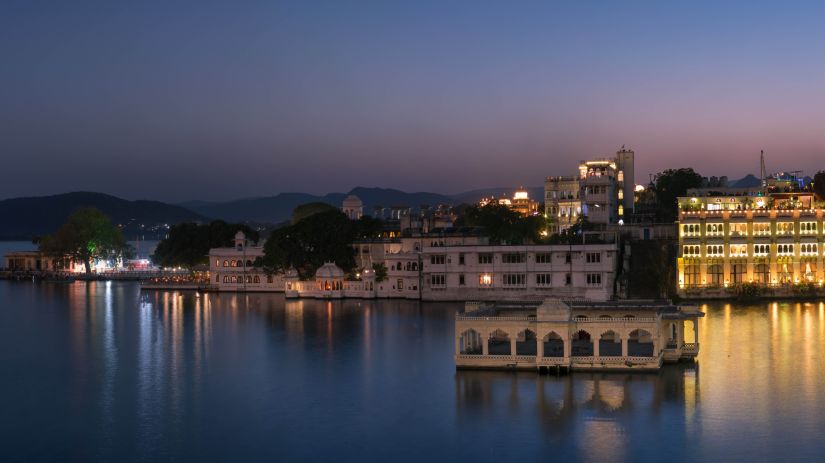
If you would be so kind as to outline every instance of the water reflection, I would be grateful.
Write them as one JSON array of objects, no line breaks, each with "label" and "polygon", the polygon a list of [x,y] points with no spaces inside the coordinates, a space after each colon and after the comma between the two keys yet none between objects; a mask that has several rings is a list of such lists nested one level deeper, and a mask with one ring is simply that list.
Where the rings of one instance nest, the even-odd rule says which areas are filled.
[{"label": "water reflection", "polygon": [[560,377],[508,372],[454,371],[453,315],[461,304],[433,304],[414,301],[343,301],[285,300],[280,295],[143,292],[129,283],[22,284],[0,283],[0,338],[7,344],[0,352],[4,367],[16,374],[0,377],[2,408],[14,423],[2,429],[18,459],[127,460],[188,459],[237,460],[233,449],[241,448],[258,459],[329,461],[344,455],[397,460],[418,460],[434,454],[442,459],[564,458],[573,461],[662,460],[690,461],[786,459],[792,461],[816,458],[825,448],[819,437],[825,414],[825,367],[825,302],[713,303],[702,306],[708,315],[699,322],[701,349],[697,364],[670,365],[657,374],[578,373]]}]

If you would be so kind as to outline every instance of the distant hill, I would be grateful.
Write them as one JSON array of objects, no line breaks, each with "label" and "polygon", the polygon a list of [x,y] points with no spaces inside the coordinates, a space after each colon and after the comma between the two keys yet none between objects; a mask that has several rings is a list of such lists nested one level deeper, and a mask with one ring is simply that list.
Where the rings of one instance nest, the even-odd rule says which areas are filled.
[{"label": "distant hill", "polygon": [[748,188],[759,187],[761,184],[761,180],[752,174],[749,174],[744,177],[738,180],[728,182],[729,187],[736,188]]},{"label": "distant hill", "polygon": [[423,204],[433,206],[439,204],[453,204],[454,200],[449,196],[425,192],[409,193],[393,189],[358,187],[347,193],[331,193],[321,196],[299,193],[281,193],[271,197],[248,198],[240,199],[227,202],[209,202],[195,201],[179,204],[203,215],[230,221],[251,221],[263,223],[279,223],[290,219],[293,210],[296,206],[311,202],[323,202],[339,208],[344,198],[351,194],[358,196],[364,204],[364,212],[370,215],[376,205],[391,207],[395,205],[404,205],[416,208]]},{"label": "distant hill", "polygon": [[[15,198],[0,201],[0,240],[10,240],[15,239],[28,240],[36,236],[51,233],[61,226],[72,212],[78,208],[90,206],[99,209],[110,217],[114,223],[121,224],[128,239],[142,233],[146,239],[151,239],[146,229],[161,224],[174,224],[187,221],[204,222],[210,220],[203,215],[191,211],[185,208],[160,202],[143,200],[131,201],[100,193],[86,192],[75,192],[51,196]],[[141,223],[145,228],[140,228]]]},{"label": "distant hill", "polygon": [[[407,206],[418,210],[423,204],[432,207],[440,204],[457,205],[463,203],[475,203],[484,197],[494,196],[499,197],[506,196],[511,197],[515,188],[489,188],[474,190],[453,195],[428,192],[406,192],[394,189],[373,187],[357,187],[346,193],[331,193],[321,196],[302,193],[282,193],[268,197],[246,198],[225,202],[189,201],[179,205],[203,215],[230,221],[276,224],[289,220],[294,208],[302,204],[321,201],[339,208],[344,198],[351,194],[358,196],[364,204],[364,214],[372,214],[375,206],[390,208],[394,206]],[[531,187],[527,189],[531,197],[541,202],[544,192],[542,187]]]}]

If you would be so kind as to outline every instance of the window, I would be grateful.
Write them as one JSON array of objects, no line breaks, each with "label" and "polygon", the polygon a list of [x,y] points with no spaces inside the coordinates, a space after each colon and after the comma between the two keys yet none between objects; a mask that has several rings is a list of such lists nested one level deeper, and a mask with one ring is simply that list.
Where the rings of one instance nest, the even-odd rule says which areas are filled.
[{"label": "window", "polygon": [[601,253],[595,252],[590,252],[586,253],[586,262],[589,263],[600,263],[601,261]]},{"label": "window", "polygon": [[764,222],[753,222],[753,234],[757,236],[765,236],[770,235],[770,223]]},{"label": "window", "polygon": [[459,260],[458,264],[461,265],[465,265],[465,255],[462,253],[460,253],[459,256]]},{"label": "window", "polygon": [[792,244],[778,244],[777,247],[778,255],[793,255],[794,253],[794,245]]},{"label": "window", "polygon": [[735,223],[730,225],[730,237],[742,237],[747,236],[747,223]]},{"label": "window", "polygon": [[551,286],[552,279],[552,275],[550,274],[544,273],[542,274],[536,274],[536,286],[539,287],[547,287]]},{"label": "window", "polygon": [[716,285],[721,285],[723,281],[723,274],[721,265],[715,264],[717,265],[712,265],[708,267],[708,273],[710,280],[709,284]]},{"label": "window", "polygon": [[546,264],[551,263],[551,253],[536,253],[535,260],[536,263]]},{"label": "window", "polygon": [[525,254],[521,253],[508,253],[506,254],[502,254],[502,263],[507,264],[514,264],[523,263],[525,260]]},{"label": "window", "polygon": [[445,255],[441,254],[437,254],[439,255],[431,255],[430,258],[430,263],[433,265],[441,265],[445,263]]},{"label": "window", "polygon": [[698,245],[687,245],[683,246],[683,256],[688,257],[699,257],[700,255],[700,246]]},{"label": "window", "polygon": [[396,287],[399,292],[403,291],[404,289],[404,280],[399,278],[400,279],[397,279]]},{"label": "window", "polygon": [[733,264],[731,271],[731,280],[734,284],[738,283],[742,283],[744,280],[745,268],[745,264]]},{"label": "window", "polygon": [[229,264],[228,260],[224,260],[223,263],[223,267],[229,267]]},{"label": "window", "polygon": [[720,223],[707,223],[706,226],[706,235],[711,236],[722,236],[724,229],[724,224]]},{"label": "window", "polygon": [[777,222],[776,227],[776,235],[792,235],[794,230],[794,226],[793,222]]},{"label": "window", "polygon": [[707,245],[706,248],[706,255],[711,256],[723,256],[724,251],[723,250],[723,246],[721,245]]},{"label": "window", "polygon": [[446,276],[443,274],[435,274],[431,275],[430,280],[431,287],[444,287],[446,284]]},{"label": "window", "polygon": [[273,276],[271,275],[267,275],[267,282],[268,284],[272,284],[273,282]]},{"label": "window", "polygon": [[754,255],[757,256],[767,256],[770,252],[770,245],[768,244],[755,244],[754,247]]},{"label": "window", "polygon": [[590,286],[601,286],[601,274],[597,273],[588,273],[586,276],[587,285]]},{"label": "window", "polygon": [[220,282],[220,276],[218,275],[216,275],[216,279],[215,282],[218,283]]},{"label": "window", "polygon": [[460,274],[459,277],[459,284],[460,286],[464,286],[466,284],[465,281],[465,276],[464,274]]},{"label": "window", "polygon": [[800,225],[800,233],[803,234],[816,234],[817,232],[817,226],[816,222],[801,222]]},{"label": "window", "polygon": [[818,250],[817,243],[804,243],[800,245],[800,253],[804,255],[818,255]]},{"label": "window", "polygon": [[700,224],[683,224],[681,231],[683,236],[700,236]]},{"label": "window", "polygon": [[478,263],[481,264],[492,264],[493,262],[493,254],[491,253],[480,253],[478,256]]},{"label": "window", "polygon": [[572,276],[570,273],[566,273],[565,276],[565,285],[568,286],[572,285]]},{"label": "window", "polygon": [[522,287],[526,285],[526,274],[503,274],[503,284],[506,288],[506,286],[517,286]]},{"label": "window", "polygon": [[493,275],[489,274],[482,274],[480,275],[479,276],[479,286],[484,287],[488,287],[492,286],[493,282]]},{"label": "window", "polygon": [[260,277],[257,275],[253,277],[253,283],[260,283]]},{"label": "window", "polygon": [[220,267],[220,260],[217,260],[216,258],[215,265],[216,267]]},{"label": "window", "polygon": [[748,253],[747,252],[747,244],[731,244],[729,250],[729,257],[746,257]]},{"label": "window", "polygon": [[565,256],[565,263],[567,263],[567,264],[571,263],[572,257],[572,256],[570,252],[567,252]]},{"label": "window", "polygon": [[685,271],[684,276],[685,280],[684,282],[686,286],[694,286],[699,284],[699,265],[690,265],[685,267]]},{"label": "window", "polygon": [[770,283],[770,273],[769,266],[765,264],[756,264],[754,271],[754,276],[756,282],[765,284]]}]

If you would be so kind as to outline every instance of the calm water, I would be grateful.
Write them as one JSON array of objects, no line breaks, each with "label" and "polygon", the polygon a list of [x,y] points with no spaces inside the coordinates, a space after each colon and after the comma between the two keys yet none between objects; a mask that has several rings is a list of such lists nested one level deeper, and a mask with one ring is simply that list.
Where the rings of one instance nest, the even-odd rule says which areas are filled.
[{"label": "calm water", "polygon": [[749,306],[712,305],[700,325],[702,352],[696,365],[669,366],[658,374],[577,374],[555,378],[528,373],[456,372],[453,366],[453,314],[460,305],[393,301],[288,301],[277,295],[201,295],[158,292],[142,293],[131,283],[30,284],[0,281],[0,450],[4,461],[61,460],[153,461],[166,460],[229,460],[308,461],[331,460],[418,461],[457,459],[476,462],[497,459],[568,459],[572,461],[662,460],[681,461],[816,459],[825,449],[821,431],[825,426],[825,304],[778,303]]}]

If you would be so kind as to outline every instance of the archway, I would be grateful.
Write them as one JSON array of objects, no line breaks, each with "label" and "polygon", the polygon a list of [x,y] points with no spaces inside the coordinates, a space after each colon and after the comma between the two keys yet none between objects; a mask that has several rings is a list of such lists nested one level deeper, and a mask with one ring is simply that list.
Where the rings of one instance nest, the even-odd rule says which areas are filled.
[{"label": "archway", "polygon": [[564,342],[561,336],[554,332],[551,332],[543,338],[543,357],[564,357]]},{"label": "archway", "polygon": [[516,341],[516,355],[520,355],[535,356],[537,352],[536,335],[532,330],[526,329],[518,334]]},{"label": "archway", "polygon": [[627,354],[629,356],[642,357],[653,357],[653,340],[652,336],[647,330],[637,329],[629,333],[628,337]]},{"label": "archway", "polygon": [[488,355],[512,355],[509,335],[503,330],[498,329],[491,333],[488,342]]},{"label": "archway", "polygon": [[460,337],[460,353],[467,355],[482,355],[483,351],[482,339],[480,334],[476,330],[470,329],[463,332]]},{"label": "archway", "polygon": [[599,356],[608,357],[617,357],[622,355],[622,346],[620,338],[614,331],[610,330],[600,335],[599,343]]},{"label": "archway", "polygon": [[573,334],[571,345],[571,356],[578,357],[586,357],[593,356],[593,343],[590,334],[584,330],[580,330]]}]

